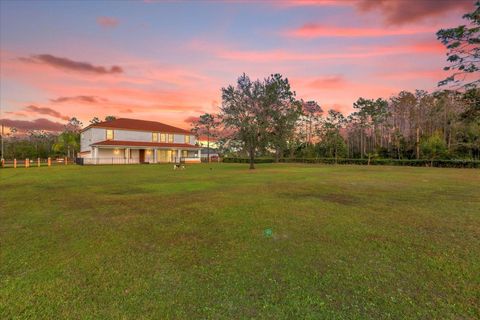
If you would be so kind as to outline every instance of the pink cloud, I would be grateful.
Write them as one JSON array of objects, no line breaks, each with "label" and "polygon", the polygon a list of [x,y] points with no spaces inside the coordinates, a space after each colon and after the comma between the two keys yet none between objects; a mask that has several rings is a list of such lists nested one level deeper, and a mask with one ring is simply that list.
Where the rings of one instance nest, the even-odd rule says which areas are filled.
[{"label": "pink cloud", "polygon": [[286,0],[282,1],[272,1],[271,5],[282,8],[309,6],[315,7],[322,6],[333,6],[337,7],[344,6],[355,6],[359,12],[364,13],[373,11],[379,12],[381,16],[386,24],[398,25],[417,22],[431,18],[437,18],[446,16],[452,12],[466,12],[473,7],[475,0],[419,0],[415,1],[403,0]]},{"label": "pink cloud", "polygon": [[62,115],[61,113],[50,108],[46,107],[40,107],[33,105],[29,105],[24,108],[25,111],[36,114],[47,115],[64,120],[68,120],[71,118],[70,117]]},{"label": "pink cloud", "polygon": [[109,28],[113,28],[118,26],[119,22],[116,18],[103,16],[97,18],[97,24],[101,26],[102,27]]},{"label": "pink cloud", "polygon": [[4,113],[7,114],[12,115],[17,117],[21,117],[23,118],[28,116],[25,113],[17,111],[8,111]]},{"label": "pink cloud", "polygon": [[123,69],[120,67],[115,65],[109,68],[102,66],[96,66],[90,63],[86,62],[81,62],[72,60],[68,58],[54,56],[50,54],[40,54],[38,55],[33,55],[27,58],[18,58],[23,62],[44,64],[69,71],[85,72],[89,73],[102,74],[111,74],[122,73]]},{"label": "pink cloud", "polygon": [[324,77],[316,78],[310,81],[307,85],[308,86],[312,88],[317,88],[333,90],[341,90],[348,86],[350,84],[349,83],[343,76],[339,75],[334,75],[336,76],[328,76]]},{"label": "pink cloud", "polygon": [[380,77],[378,78],[393,80],[410,80],[427,79],[435,83],[442,79],[446,78],[449,74],[445,71],[441,69],[434,69],[430,70],[394,70],[386,72],[379,72],[374,75]]},{"label": "pink cloud", "polygon": [[78,95],[80,96],[66,97],[60,97],[55,99],[51,99],[49,100],[53,103],[58,103],[73,102],[91,104],[95,104],[108,101],[108,99],[103,98],[94,96]]},{"label": "pink cloud", "polygon": [[354,3],[360,12],[376,11],[380,11],[382,17],[387,24],[400,25],[420,21],[427,18],[440,17],[444,16],[453,11],[457,11],[465,12],[473,7],[474,0],[458,0],[450,1],[446,0],[432,1],[425,0],[421,1],[389,0],[378,0],[374,1],[370,0],[359,0]]},{"label": "pink cloud", "polygon": [[266,50],[246,50],[230,48],[222,45],[208,44],[204,44],[197,42],[192,45],[191,49],[208,53],[213,55],[218,58],[226,60],[232,60],[256,63],[263,63],[285,61],[312,61],[328,59],[347,58],[357,58],[363,56],[368,56],[375,55],[375,52],[361,53],[341,53],[299,52],[280,49]]},{"label": "pink cloud", "polygon": [[337,0],[284,0],[280,1],[272,1],[268,3],[278,7],[283,7],[287,8],[292,7],[315,6],[350,6],[354,0],[345,0],[341,1]]},{"label": "pink cloud", "polygon": [[258,50],[242,50],[230,48],[219,44],[205,43],[196,41],[190,44],[190,49],[211,54],[220,59],[241,61],[255,63],[274,63],[282,61],[315,61],[337,59],[359,59],[368,58],[386,55],[393,55],[413,53],[436,53],[445,52],[444,47],[437,41],[424,41],[408,42],[400,44],[389,45],[349,46],[328,52],[318,50],[310,50],[307,52],[292,51],[280,49],[266,50],[262,51]]},{"label": "pink cloud", "polygon": [[308,38],[331,37],[380,37],[389,36],[410,35],[424,33],[432,33],[436,32],[438,28],[427,27],[395,28],[373,28],[351,27],[341,27],[333,26],[311,23],[307,23],[300,27],[292,30],[286,31],[284,35],[297,38]]}]

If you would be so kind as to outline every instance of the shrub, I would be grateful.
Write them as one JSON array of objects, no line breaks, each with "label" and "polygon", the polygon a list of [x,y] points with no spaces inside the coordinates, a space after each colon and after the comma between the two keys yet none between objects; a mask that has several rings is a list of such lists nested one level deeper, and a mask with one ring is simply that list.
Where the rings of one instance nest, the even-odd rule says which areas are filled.
[{"label": "shrub", "polygon": [[[466,160],[430,159],[370,159],[370,165],[381,165],[404,166],[408,166],[427,167],[431,166],[435,167],[454,168],[480,168],[480,161],[476,160]],[[357,159],[341,158],[337,159],[331,158],[282,158],[279,162],[290,163],[333,164],[368,165],[368,159]],[[229,163],[248,163],[250,159],[246,158],[226,157],[222,162]],[[271,163],[275,162],[275,158],[262,157],[255,159],[255,163]]]}]

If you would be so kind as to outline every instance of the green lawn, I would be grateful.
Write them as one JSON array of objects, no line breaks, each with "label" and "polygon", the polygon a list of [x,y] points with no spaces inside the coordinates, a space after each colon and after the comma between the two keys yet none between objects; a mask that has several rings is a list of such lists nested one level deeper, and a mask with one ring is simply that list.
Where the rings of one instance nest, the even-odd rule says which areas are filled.
[{"label": "green lawn", "polygon": [[[291,319],[295,318],[460,319],[480,318],[480,170],[373,166],[258,165],[256,171],[248,171],[247,165],[233,164],[206,165],[190,165],[185,171],[173,171],[170,165],[94,166],[69,166],[0,170],[0,318],[116,318],[189,318],[237,319],[252,318]],[[274,232],[270,238],[264,231],[270,228]]]}]

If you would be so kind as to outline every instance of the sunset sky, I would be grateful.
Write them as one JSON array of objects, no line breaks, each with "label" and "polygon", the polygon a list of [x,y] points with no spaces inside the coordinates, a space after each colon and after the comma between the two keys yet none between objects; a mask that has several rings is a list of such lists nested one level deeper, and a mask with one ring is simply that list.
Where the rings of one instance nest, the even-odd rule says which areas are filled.
[{"label": "sunset sky", "polygon": [[61,130],[67,118],[75,116],[86,124],[95,116],[102,118],[107,115],[159,121],[185,128],[190,128],[189,120],[205,112],[217,112],[221,101],[221,88],[235,82],[237,77],[244,72],[253,78],[263,78],[272,73],[281,73],[289,79],[299,99],[316,100],[325,110],[333,108],[348,114],[352,109],[352,103],[360,96],[368,98],[388,97],[402,90],[435,89],[437,82],[445,77],[445,49],[436,39],[435,32],[442,27],[452,27],[463,23],[461,16],[472,9],[474,1],[410,1],[406,0],[370,1],[310,1],[183,1],[4,1],[0,1],[1,117],[5,124],[23,130],[30,129]]}]

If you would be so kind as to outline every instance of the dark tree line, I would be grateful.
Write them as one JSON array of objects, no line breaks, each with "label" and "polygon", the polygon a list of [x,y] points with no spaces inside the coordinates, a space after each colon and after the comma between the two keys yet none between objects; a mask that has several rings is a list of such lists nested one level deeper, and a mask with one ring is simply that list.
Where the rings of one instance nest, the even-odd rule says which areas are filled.
[{"label": "dark tree line", "polygon": [[[9,132],[2,136],[3,142],[3,155],[4,159],[23,159],[27,158],[31,159],[53,157],[62,157],[75,158],[80,150],[80,133],[83,124],[77,118],[73,117],[65,124],[63,132],[50,132],[43,130],[29,130],[26,132],[20,132],[15,128],[10,128]],[[90,122],[91,125],[101,121],[95,116]],[[116,118],[113,116],[107,116],[104,121],[110,121]]]}]

